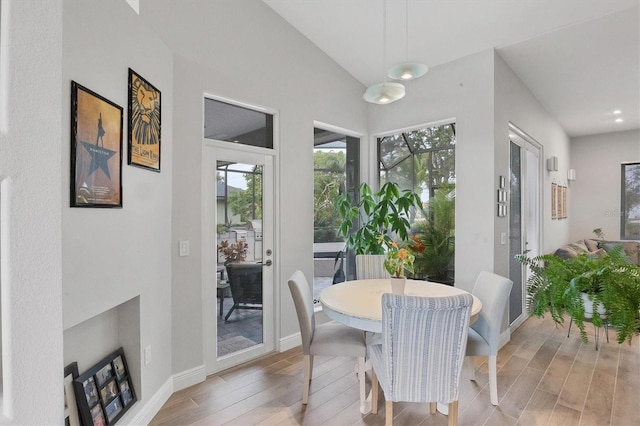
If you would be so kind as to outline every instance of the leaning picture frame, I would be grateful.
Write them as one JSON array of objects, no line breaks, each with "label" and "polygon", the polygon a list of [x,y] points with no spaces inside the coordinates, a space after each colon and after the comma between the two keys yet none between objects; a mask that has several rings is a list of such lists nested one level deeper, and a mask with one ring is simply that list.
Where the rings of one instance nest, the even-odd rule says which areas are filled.
[{"label": "leaning picture frame", "polygon": [[74,379],[73,383],[75,390],[81,422],[85,425],[103,425],[108,426],[116,423],[137,400],[132,381],[126,361],[123,348],[120,348],[110,354],[81,375]]},{"label": "leaning picture frame", "polygon": [[71,85],[71,162],[70,207],[99,207],[114,208],[122,207],[122,136],[123,108],[72,80]]},{"label": "leaning picture frame", "polygon": [[128,164],[154,171],[160,172],[161,144],[161,92],[154,86],[129,67],[128,102]]},{"label": "leaning picture frame", "polygon": [[73,362],[65,367],[64,372],[64,406],[65,426],[80,426],[78,407],[77,405],[75,392],[73,384],[73,380],[79,376],[77,362]]}]

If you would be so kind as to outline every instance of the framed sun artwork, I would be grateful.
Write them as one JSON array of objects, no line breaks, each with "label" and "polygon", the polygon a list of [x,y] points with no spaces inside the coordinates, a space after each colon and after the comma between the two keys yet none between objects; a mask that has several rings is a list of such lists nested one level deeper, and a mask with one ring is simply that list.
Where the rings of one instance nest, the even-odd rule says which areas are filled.
[{"label": "framed sun artwork", "polygon": [[136,72],[129,67],[128,104],[128,164],[154,171],[160,172],[161,142],[161,92]]}]

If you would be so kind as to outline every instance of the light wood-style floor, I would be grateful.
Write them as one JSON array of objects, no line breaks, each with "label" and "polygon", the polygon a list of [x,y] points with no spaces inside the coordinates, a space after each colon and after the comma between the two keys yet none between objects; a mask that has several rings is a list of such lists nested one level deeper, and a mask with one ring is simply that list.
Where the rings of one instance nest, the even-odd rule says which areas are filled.
[{"label": "light wood-style floor", "polygon": [[[477,364],[476,382],[469,381],[463,373],[459,403],[459,425],[640,425],[640,338],[635,337],[632,345],[615,343],[615,332],[610,332],[610,343],[606,343],[601,330],[601,349],[595,352],[592,326],[587,324],[591,342],[583,344],[574,325],[570,338],[566,338],[568,321],[564,328],[556,328],[550,319],[529,318],[512,336],[510,342],[501,349],[498,358],[498,391],[500,402],[498,408],[490,405],[485,363],[480,360]],[[209,377],[205,382],[175,393],[152,421],[154,425],[383,425],[385,414],[382,391],[378,415],[359,413],[358,388],[354,360],[347,358],[316,357],[309,404],[305,407],[301,404],[302,388],[302,357],[300,347],[281,353],[277,353]],[[394,403],[394,425],[445,425],[448,419],[442,414],[430,415],[428,404]]]}]

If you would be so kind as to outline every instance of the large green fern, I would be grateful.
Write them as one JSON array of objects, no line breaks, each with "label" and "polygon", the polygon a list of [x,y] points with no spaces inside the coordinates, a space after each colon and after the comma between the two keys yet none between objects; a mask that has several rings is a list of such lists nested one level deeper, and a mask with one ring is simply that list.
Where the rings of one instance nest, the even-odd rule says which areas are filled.
[{"label": "large green fern", "polygon": [[578,327],[583,341],[588,341],[585,329],[585,309],[582,294],[586,293],[596,306],[601,303],[606,311],[605,319],[595,311],[590,321],[597,326],[603,326],[605,321],[618,330],[618,343],[632,340],[633,336],[640,334],[640,267],[630,264],[621,246],[617,246],[601,256],[594,256],[583,253],[571,258],[563,259],[553,255],[544,255],[530,258],[525,255],[517,255],[516,259],[529,268],[530,272],[527,282],[527,299],[531,314],[541,317],[548,312],[556,324],[563,324],[566,315],[570,315]]}]

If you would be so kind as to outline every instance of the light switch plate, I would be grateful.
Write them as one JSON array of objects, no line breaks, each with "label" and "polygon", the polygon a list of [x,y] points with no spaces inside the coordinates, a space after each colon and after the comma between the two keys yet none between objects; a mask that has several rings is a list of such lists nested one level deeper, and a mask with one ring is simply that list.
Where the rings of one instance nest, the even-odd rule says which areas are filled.
[{"label": "light switch plate", "polygon": [[189,254],[190,249],[189,246],[189,241],[187,240],[183,241],[180,241],[179,244],[179,256],[183,257],[184,256],[189,256],[190,252]]}]

